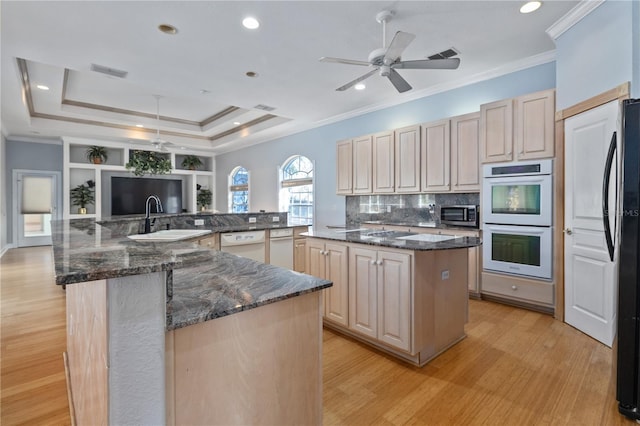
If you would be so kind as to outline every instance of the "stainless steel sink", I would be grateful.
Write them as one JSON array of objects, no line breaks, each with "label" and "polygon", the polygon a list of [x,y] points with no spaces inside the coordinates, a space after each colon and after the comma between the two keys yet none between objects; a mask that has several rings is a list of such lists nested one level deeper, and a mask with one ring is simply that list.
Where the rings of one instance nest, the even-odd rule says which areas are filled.
[{"label": "stainless steel sink", "polygon": [[211,233],[211,230],[193,229],[173,229],[171,230],[163,230],[151,233],[143,234],[137,234],[129,235],[128,238],[136,241],[147,242],[165,242],[178,241],[205,235]]}]

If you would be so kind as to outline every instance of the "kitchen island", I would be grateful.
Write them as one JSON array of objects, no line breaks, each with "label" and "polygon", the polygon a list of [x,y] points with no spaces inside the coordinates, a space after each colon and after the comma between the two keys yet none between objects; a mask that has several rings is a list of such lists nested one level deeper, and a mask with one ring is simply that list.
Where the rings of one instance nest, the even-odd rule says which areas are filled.
[{"label": "kitchen island", "polygon": [[468,289],[467,280],[468,250],[481,244],[481,239],[474,237],[461,237],[359,228],[341,230],[313,231],[307,233],[306,270],[309,274],[331,280],[334,286],[324,292],[324,324],[328,326],[415,365],[422,366],[465,337],[464,326],[468,317]]},{"label": "kitchen island", "polygon": [[330,286],[330,282],[222,252],[210,250],[191,241],[163,242],[140,242],[129,239],[122,226],[82,219],[52,222],[56,283],[66,287],[68,344],[66,356],[73,414],[78,424],[322,424],[321,368],[321,290]]}]

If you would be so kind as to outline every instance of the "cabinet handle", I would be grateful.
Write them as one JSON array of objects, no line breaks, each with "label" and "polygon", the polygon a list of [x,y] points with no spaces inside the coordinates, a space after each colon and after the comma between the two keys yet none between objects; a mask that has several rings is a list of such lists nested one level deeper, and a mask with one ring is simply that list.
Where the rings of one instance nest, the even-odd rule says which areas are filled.
[{"label": "cabinet handle", "polygon": [[370,263],[372,265],[376,265],[376,261],[375,260],[371,260]]},{"label": "cabinet handle", "polygon": [[514,285],[510,288],[512,288],[512,290],[516,291],[518,288],[516,285]]},{"label": "cabinet handle", "polygon": [[383,266],[383,261],[382,260],[378,260],[377,263],[377,265],[381,266],[382,264]]}]

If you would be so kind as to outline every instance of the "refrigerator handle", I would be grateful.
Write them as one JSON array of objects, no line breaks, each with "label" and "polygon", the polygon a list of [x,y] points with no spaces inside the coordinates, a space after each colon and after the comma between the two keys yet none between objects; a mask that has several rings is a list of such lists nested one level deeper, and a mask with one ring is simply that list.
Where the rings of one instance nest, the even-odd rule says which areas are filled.
[{"label": "refrigerator handle", "polygon": [[610,259],[613,261],[614,257],[614,248],[611,231],[609,223],[609,208],[608,204],[610,176],[617,144],[616,141],[616,132],[613,132],[605,164],[605,168],[603,180],[602,197],[602,213],[605,237]]}]

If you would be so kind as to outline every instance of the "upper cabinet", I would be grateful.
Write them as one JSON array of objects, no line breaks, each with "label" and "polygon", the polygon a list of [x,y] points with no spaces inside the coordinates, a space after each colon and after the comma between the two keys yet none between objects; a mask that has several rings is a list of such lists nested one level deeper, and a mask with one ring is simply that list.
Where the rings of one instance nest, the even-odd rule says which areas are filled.
[{"label": "upper cabinet", "polygon": [[349,140],[338,141],[336,145],[336,193],[339,195],[349,195],[353,193],[353,180],[352,176],[353,170],[353,151],[352,142],[349,138]]},{"label": "upper cabinet", "polygon": [[421,158],[420,154],[421,144],[421,130],[420,126],[416,125],[395,130],[395,193],[415,193],[420,191],[421,165]]},{"label": "upper cabinet", "polygon": [[395,181],[395,166],[394,131],[389,131],[373,135],[373,193],[393,193],[395,190],[394,179]]},{"label": "upper cabinet", "polygon": [[554,156],[554,128],[555,90],[551,89],[522,96],[481,105],[480,134],[481,157],[483,163],[549,158]]},{"label": "upper cabinet", "polygon": [[373,147],[372,143],[373,137],[369,135],[368,135],[352,139],[353,149],[353,194],[367,194],[372,193],[373,185]]},{"label": "upper cabinet", "polygon": [[453,117],[450,122],[451,136],[451,190],[457,192],[473,192],[480,191],[480,182],[481,178],[480,171],[479,153],[480,149],[479,138],[480,113],[479,112]]},{"label": "upper cabinet", "polygon": [[422,145],[421,150],[422,164],[426,166],[422,168],[422,192],[448,192],[450,189],[450,120],[446,119],[422,125]]}]

